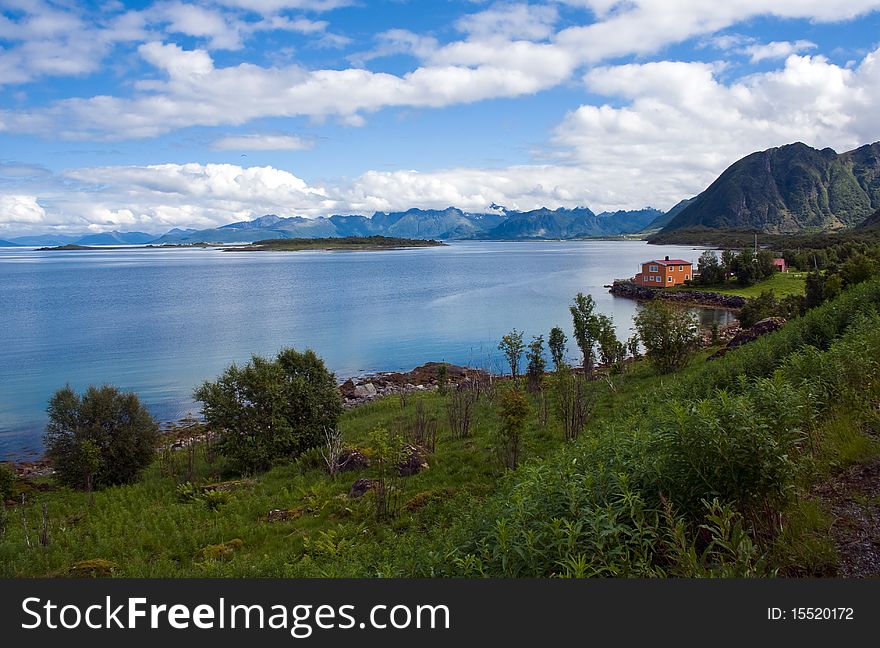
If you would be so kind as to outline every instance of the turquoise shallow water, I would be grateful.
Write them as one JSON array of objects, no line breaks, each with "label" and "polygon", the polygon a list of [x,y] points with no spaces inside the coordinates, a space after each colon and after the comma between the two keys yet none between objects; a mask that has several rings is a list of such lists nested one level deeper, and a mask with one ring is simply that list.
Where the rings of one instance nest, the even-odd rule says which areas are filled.
[{"label": "turquoise shallow water", "polygon": [[[456,242],[447,247],[369,252],[232,253],[214,249],[120,250],[93,252],[44,252],[0,247],[0,455],[40,452],[47,399],[67,382],[76,389],[105,382],[136,391],[160,420],[173,420],[199,411],[190,398],[193,388],[206,378],[213,378],[233,361],[244,362],[253,354],[273,354],[283,346],[315,349],[340,378],[372,371],[409,369],[431,359],[501,369],[497,340],[515,326],[529,337],[559,324],[570,333],[568,304],[578,291],[592,293],[602,311],[614,317],[621,337],[629,337],[636,303],[609,295],[604,285],[637,272],[640,260],[668,255],[696,261],[700,251],[680,246],[658,247],[639,242],[586,241],[582,242]],[[703,311],[703,319],[727,318],[726,312]]]}]

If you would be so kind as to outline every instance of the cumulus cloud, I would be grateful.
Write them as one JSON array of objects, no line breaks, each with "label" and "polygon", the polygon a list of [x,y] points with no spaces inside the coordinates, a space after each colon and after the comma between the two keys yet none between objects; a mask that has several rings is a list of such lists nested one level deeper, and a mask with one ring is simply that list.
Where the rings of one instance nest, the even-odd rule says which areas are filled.
[{"label": "cumulus cloud", "polygon": [[799,40],[794,42],[786,41],[775,41],[764,44],[753,44],[744,48],[743,53],[749,55],[752,63],[756,63],[768,59],[782,59],[786,58],[792,54],[803,52],[817,48],[816,44],[807,40]]},{"label": "cumulus cloud", "polygon": [[218,69],[207,50],[185,50],[175,44],[152,42],[139,46],[142,57],[165,74],[165,80],[142,80],[135,85],[142,94],[132,99],[108,96],[68,99],[42,110],[23,112],[0,112],[0,129],[42,133],[48,124],[57,124],[56,133],[71,139],[132,138],[153,137],[175,129],[195,125],[239,125],[260,117],[337,116],[345,123],[362,124],[361,112],[371,112],[387,106],[440,107],[498,97],[513,97],[530,94],[556,85],[571,74],[573,59],[548,45],[519,41],[504,48],[475,44],[457,49],[445,48],[432,63],[400,76],[361,69],[309,71],[297,65],[268,68],[246,63]]},{"label": "cumulus cloud", "polygon": [[24,226],[43,223],[46,219],[46,212],[39,203],[36,196],[16,194],[0,194],[0,231],[7,230],[20,229]]}]

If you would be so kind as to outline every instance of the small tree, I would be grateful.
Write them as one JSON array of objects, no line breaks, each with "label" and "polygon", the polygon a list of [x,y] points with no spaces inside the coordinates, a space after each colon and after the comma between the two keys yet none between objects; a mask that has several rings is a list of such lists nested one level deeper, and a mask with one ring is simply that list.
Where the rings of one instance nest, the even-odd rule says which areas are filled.
[{"label": "small tree", "polygon": [[548,345],[555,369],[557,372],[564,363],[565,350],[567,342],[567,338],[562,329],[558,327],[555,327],[550,330],[548,341]]},{"label": "small tree", "polygon": [[395,517],[398,511],[399,499],[399,466],[405,459],[406,455],[402,438],[391,433],[385,427],[377,427],[369,436],[369,447],[376,476],[373,486],[373,492],[375,500],[375,512],[378,520],[383,520]]},{"label": "small tree", "polygon": [[640,347],[641,341],[638,335],[639,334],[635,334],[626,340],[626,345],[627,349],[632,358],[636,361],[640,356]]},{"label": "small tree", "polygon": [[570,441],[576,440],[585,427],[588,420],[595,406],[595,392],[588,390],[588,382],[582,377],[576,376],[565,366],[556,372],[553,388],[554,394],[554,405],[557,417],[562,422],[565,440]]},{"label": "small tree", "polygon": [[470,430],[473,417],[473,412],[479,397],[479,392],[475,386],[462,383],[452,391],[447,404],[447,413],[449,425],[454,439],[463,439],[470,436]]},{"label": "small tree", "polygon": [[504,336],[498,346],[498,349],[502,351],[509,365],[513,379],[516,380],[519,374],[519,365],[520,359],[525,350],[525,345],[523,341],[523,333],[514,328],[510,333]]},{"label": "small tree", "polygon": [[45,442],[48,457],[52,462],[58,478],[68,486],[90,490],[106,486],[131,483],[137,479],[144,468],[153,460],[158,439],[158,426],[135,394],[121,392],[113,386],[89,387],[81,397],[68,386],[54,394],[49,403],[49,420]]},{"label": "small tree", "polygon": [[503,391],[500,397],[500,416],[501,424],[495,435],[497,453],[503,464],[510,469],[514,469],[518,466],[522,450],[523,439],[530,410],[528,400],[522,392],[515,388]]},{"label": "small tree", "polygon": [[736,251],[729,249],[724,249],[721,254],[721,264],[724,275],[724,282],[726,282],[729,275],[733,272],[736,255]]},{"label": "small tree", "polygon": [[713,250],[706,250],[701,255],[698,261],[699,283],[703,285],[717,285],[723,283],[725,279],[725,271],[716,254]]},{"label": "small tree", "polygon": [[599,331],[597,340],[599,347],[600,356],[602,363],[609,367],[622,360],[625,352],[625,347],[620,342],[617,337],[612,318],[603,314],[598,314],[599,327]]},{"label": "small tree", "polygon": [[535,336],[530,343],[526,355],[528,362],[527,374],[529,390],[533,392],[539,390],[546,367],[546,362],[544,356],[544,343],[543,336]]},{"label": "small tree", "polygon": [[325,442],[325,430],[336,428],[342,406],[334,375],[327,370],[322,360],[311,349],[301,353],[293,349],[284,349],[273,361],[255,355],[244,368],[232,365],[214,382],[205,382],[195,393],[195,399],[204,403],[203,411],[209,430],[219,434],[217,450],[242,471],[266,470],[278,459],[294,459],[307,449],[318,447]]},{"label": "small tree", "polygon": [[646,349],[648,358],[661,374],[670,373],[685,366],[689,360],[699,340],[699,329],[696,316],[685,309],[674,307],[659,300],[653,300],[645,304],[635,318],[635,325]]},{"label": "small tree", "polygon": [[592,296],[578,293],[570,307],[570,311],[573,319],[574,336],[577,344],[582,353],[582,365],[585,372],[588,376],[592,376],[594,364],[594,348],[600,333],[600,320],[595,311],[595,303]]}]

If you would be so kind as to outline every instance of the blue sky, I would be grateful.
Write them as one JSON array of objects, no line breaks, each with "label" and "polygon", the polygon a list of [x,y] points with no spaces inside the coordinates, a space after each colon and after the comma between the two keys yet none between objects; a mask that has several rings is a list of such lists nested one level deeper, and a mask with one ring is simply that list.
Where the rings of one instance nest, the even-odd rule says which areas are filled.
[{"label": "blue sky", "polygon": [[540,2],[457,0],[227,0],[136,2],[0,1],[0,238],[35,232],[78,232],[116,229],[162,232],[172,227],[208,227],[267,213],[310,216],[449,206],[480,212],[493,202],[517,209],[586,205],[597,211],[653,206],[664,209],[702,190],[728,165],[749,152],[796,141],[843,151],[880,139],[880,0],[725,0],[547,0]]}]

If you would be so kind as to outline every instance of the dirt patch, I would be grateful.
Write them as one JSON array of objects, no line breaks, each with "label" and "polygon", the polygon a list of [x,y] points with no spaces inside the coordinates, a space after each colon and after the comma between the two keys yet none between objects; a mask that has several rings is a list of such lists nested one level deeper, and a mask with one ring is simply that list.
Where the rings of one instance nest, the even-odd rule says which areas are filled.
[{"label": "dirt patch", "polygon": [[880,456],[869,462],[852,466],[816,487],[814,491],[834,519],[831,529],[831,535],[840,558],[838,577],[880,577]]}]

